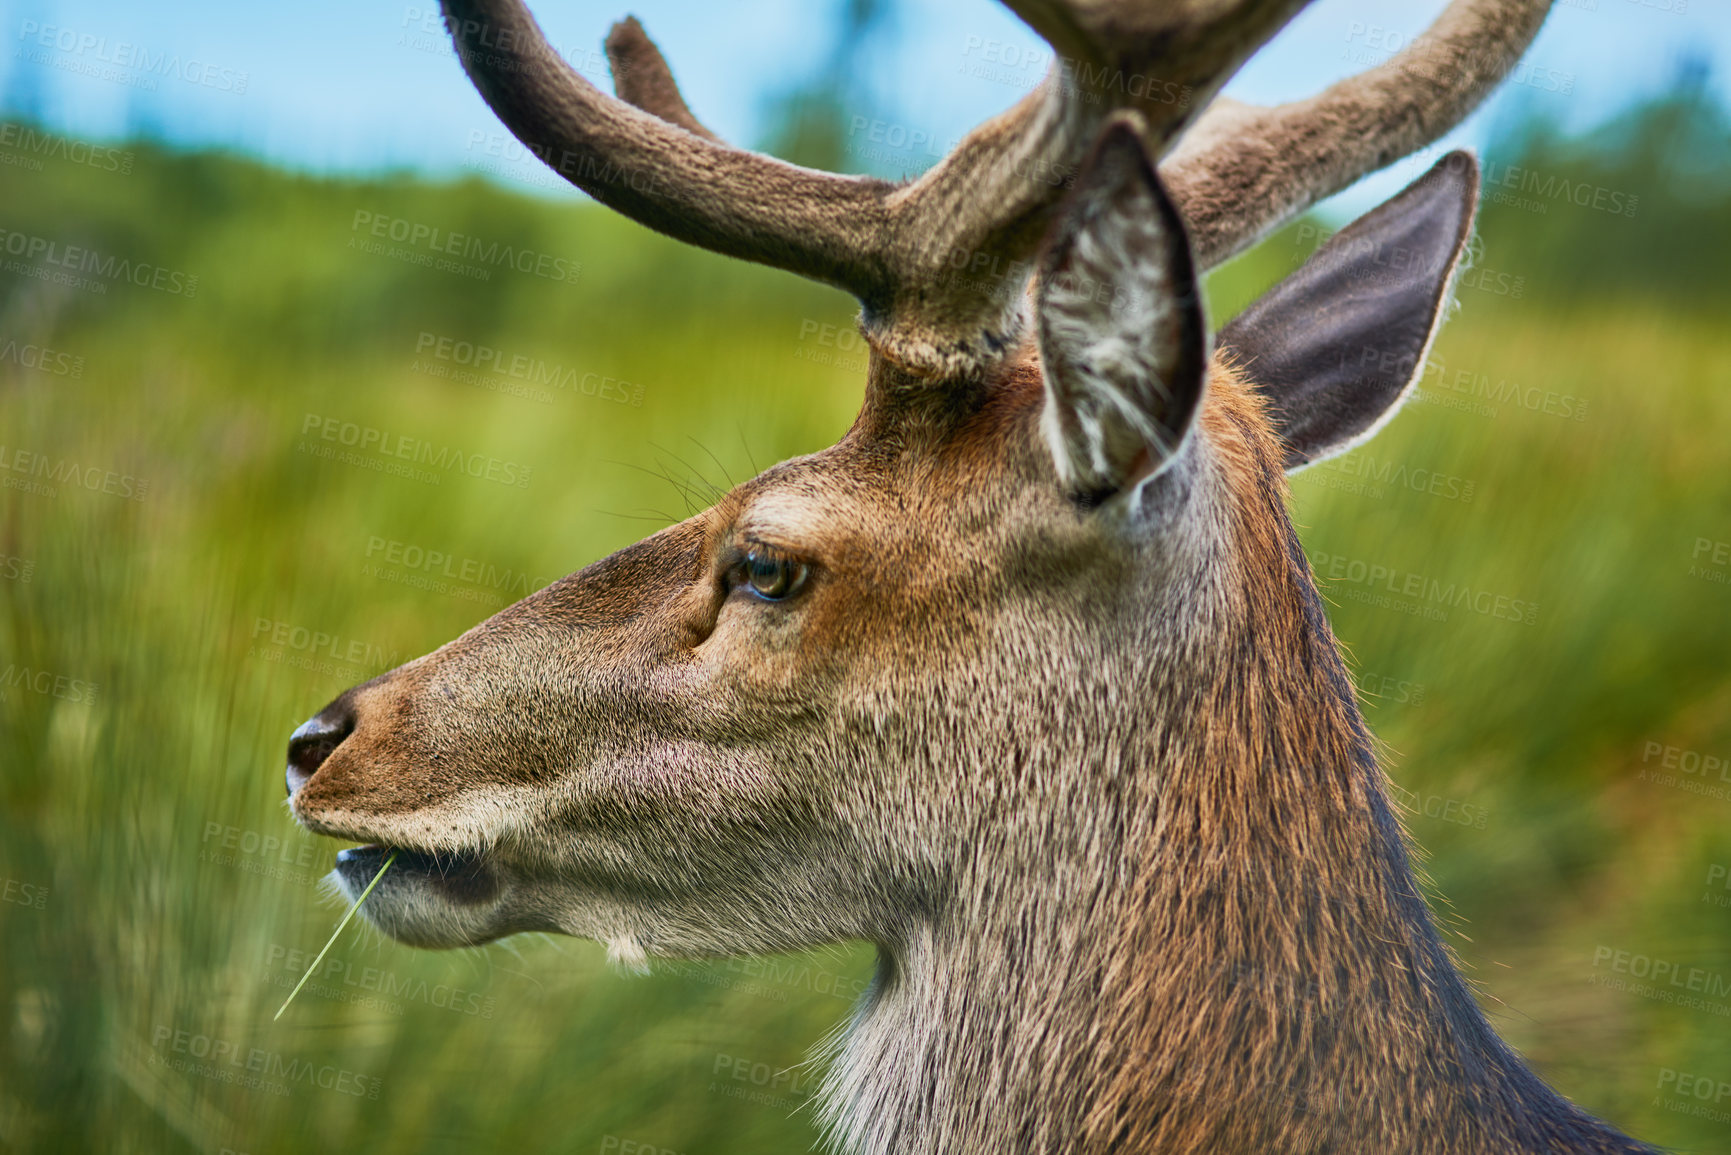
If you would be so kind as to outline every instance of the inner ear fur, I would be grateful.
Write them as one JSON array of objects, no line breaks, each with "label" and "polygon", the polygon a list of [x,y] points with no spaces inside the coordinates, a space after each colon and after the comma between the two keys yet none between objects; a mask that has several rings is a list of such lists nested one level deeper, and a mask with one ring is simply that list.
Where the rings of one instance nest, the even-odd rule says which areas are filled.
[{"label": "inner ear fur", "polygon": [[1470,152],[1450,153],[1405,190],[1334,235],[1299,269],[1265,294],[1222,330],[1217,343],[1267,401],[1270,415],[1285,447],[1285,465],[1289,472],[1342,452],[1372,435],[1391,418],[1422,375],[1426,356],[1446,310],[1450,287],[1472,231],[1479,181],[1478,165]]},{"label": "inner ear fur", "polygon": [[1110,120],[1056,216],[1039,265],[1034,304],[1046,396],[1042,427],[1064,488],[1077,499],[1100,501],[1163,469],[1175,454],[1189,428],[1202,393],[1207,363],[1207,339],[1194,263],[1183,222],[1155,172],[1135,116],[1122,113]]}]

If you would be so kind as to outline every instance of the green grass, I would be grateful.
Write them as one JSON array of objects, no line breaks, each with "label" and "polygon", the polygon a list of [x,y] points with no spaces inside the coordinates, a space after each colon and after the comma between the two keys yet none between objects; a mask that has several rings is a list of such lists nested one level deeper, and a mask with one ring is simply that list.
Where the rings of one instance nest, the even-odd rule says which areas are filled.
[{"label": "green grass", "polygon": [[[277,1022],[315,973],[319,971],[322,962],[355,914],[397,857],[397,851],[392,850],[373,878],[351,905],[323,947],[310,963],[302,977],[291,990],[289,995],[271,1020]],[[467,1006],[466,1002],[458,1005]]]},{"label": "green grass", "polygon": [[[0,671],[47,671],[63,684],[0,686],[0,1027],[0,1148],[26,1150],[298,1152],[338,1144],[383,1155],[482,1149],[599,1152],[610,1135],[684,1153],[803,1150],[811,1143],[805,1051],[843,1017],[871,962],[861,947],[764,962],[669,966],[646,978],[610,972],[599,945],[531,936],[464,953],[419,953],[367,933],[332,952],[282,1023],[270,1019],[341,903],[317,884],[338,847],[297,833],[282,804],[287,734],[347,685],[450,639],[499,603],[461,568],[539,584],[639,538],[771,462],[833,442],[858,406],[861,373],[804,356],[834,351],[801,331],[850,324],[847,300],[780,275],[688,252],[589,208],[540,204],[473,185],[313,182],[218,158],[142,155],[133,177],[0,173],[10,228],[199,274],[193,299],[117,284],[101,297],[5,275],[0,334],[84,358],[80,377],[23,368],[0,352],[0,445],[149,481],[143,501],[62,485],[55,497],[0,488]],[[1366,698],[1454,937],[1505,1031],[1566,1093],[1651,1140],[1704,1151],[1726,1147],[1727,1125],[1666,1109],[1658,1087],[1664,1069],[1731,1081],[1731,1024],[1717,1014],[1607,988],[1595,949],[1627,950],[1731,979],[1731,910],[1703,900],[1710,866],[1731,863],[1731,803],[1640,778],[1647,742],[1731,756],[1731,586],[1689,574],[1696,540],[1731,541],[1731,356],[1719,320],[1607,295],[1565,304],[1468,292],[1435,352],[1444,365],[1588,401],[1584,421],[1500,405],[1494,417],[1417,403],[1353,460],[1392,479],[1376,496],[1342,488],[1365,478],[1319,469],[1295,481],[1295,514],[1309,550],[1538,604],[1535,625],[1455,608],[1440,622],[1355,599],[1352,581],[1328,583],[1337,631],[1381,696]],[[573,285],[505,272],[483,283],[350,249],[356,210],[397,216],[583,260]],[[421,333],[483,343],[642,386],[640,407],[566,389],[545,404],[434,377],[414,367]],[[311,455],[309,413],[533,468],[526,489],[448,474],[435,486]],[[392,545],[450,554],[459,577],[434,590],[375,576]],[[1223,312],[1290,262],[1280,237],[1213,286]],[[1401,466],[1473,485],[1470,503],[1392,481]],[[295,648],[296,629],[329,636],[321,656]],[[289,1093],[230,1082],[250,1074]]]}]

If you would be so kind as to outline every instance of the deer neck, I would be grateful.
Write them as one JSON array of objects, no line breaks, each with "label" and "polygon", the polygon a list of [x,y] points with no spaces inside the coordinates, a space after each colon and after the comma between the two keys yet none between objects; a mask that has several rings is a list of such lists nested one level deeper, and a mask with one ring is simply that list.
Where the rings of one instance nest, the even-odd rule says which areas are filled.
[{"label": "deer neck", "polygon": [[838,1147],[856,1152],[1432,1150],[1494,1150],[1532,1128],[1597,1126],[1535,1078],[1491,1031],[1437,936],[1416,885],[1353,692],[1290,526],[1282,511],[1250,573],[1256,586],[1226,595],[1239,609],[1174,686],[1176,663],[1156,660],[1141,668],[1146,701],[1204,703],[1186,710],[1155,711],[1146,729],[1129,729],[1116,766],[1056,741],[1040,752],[1052,780],[1070,783],[1064,815],[1041,815],[1015,834],[982,838],[947,910],[881,951],[876,987],[838,1039],[822,1105]]}]

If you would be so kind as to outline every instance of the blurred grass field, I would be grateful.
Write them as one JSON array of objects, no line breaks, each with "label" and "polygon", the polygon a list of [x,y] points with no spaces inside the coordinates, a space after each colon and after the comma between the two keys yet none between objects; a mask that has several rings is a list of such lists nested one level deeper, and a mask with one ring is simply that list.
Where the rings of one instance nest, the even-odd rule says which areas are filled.
[{"label": "blurred grass field", "polygon": [[[591,207],[529,200],[477,183],[315,180],[224,157],[168,154],[140,141],[130,173],[0,170],[6,230],[198,278],[191,296],[110,277],[80,288],[42,279],[45,260],[13,261],[0,284],[0,884],[0,1149],[285,1153],[341,1145],[384,1155],[489,1150],[608,1152],[634,1141],[682,1154],[805,1150],[812,1142],[806,1050],[843,1019],[872,962],[858,946],[787,959],[663,966],[647,978],[610,972],[596,944],[530,936],[464,953],[422,954],[352,929],[281,1023],[270,1017],[341,911],[317,883],[338,847],[297,834],[283,807],[282,756],[289,731],[346,686],[438,645],[514,598],[706,504],[716,488],[837,439],[859,404],[863,363],[846,298],[775,273],[691,252]],[[1694,1151],[1731,1151],[1731,1103],[1679,1093],[1679,1077],[1731,1082],[1731,789],[1702,760],[1731,760],[1731,569],[1713,550],[1731,539],[1731,354],[1720,296],[1690,308],[1631,270],[1673,242],[1677,213],[1599,219],[1557,203],[1544,212],[1487,205],[1481,253],[1416,403],[1353,457],[1295,479],[1294,513],[1323,582],[1450,935],[1504,1032],[1562,1091],[1650,1141]],[[365,249],[374,220],[404,221],[579,265],[563,282],[495,264],[484,279]],[[1210,287],[1216,324],[1309,251],[1298,226],[1218,274]],[[515,396],[533,381],[458,364],[462,344],[503,350],[500,365],[545,366],[543,395]],[[405,443],[480,466],[482,476],[421,464],[434,480],[384,472]],[[1582,290],[1597,239],[1622,262]],[[1684,985],[1636,977],[1660,963]]]}]

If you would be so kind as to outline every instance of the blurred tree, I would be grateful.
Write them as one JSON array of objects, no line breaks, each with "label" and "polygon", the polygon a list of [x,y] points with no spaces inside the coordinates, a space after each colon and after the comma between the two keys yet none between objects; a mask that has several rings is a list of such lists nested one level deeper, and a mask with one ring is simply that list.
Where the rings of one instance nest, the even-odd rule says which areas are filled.
[{"label": "blurred tree", "polygon": [[1537,118],[1507,125],[1488,148],[1482,233],[1495,266],[1523,276],[1544,296],[1573,300],[1603,296],[1649,296],[1682,306],[1709,304],[1717,309],[1731,294],[1731,282],[1724,276],[1725,254],[1731,251],[1731,118],[1713,95],[1710,62],[1697,51],[1679,56],[1673,78],[1661,95],[1635,106],[1589,134],[1571,139]]},{"label": "blurred tree", "polygon": [[767,151],[795,163],[832,172],[850,169],[848,153],[849,125],[853,116],[867,113],[874,102],[865,80],[863,64],[872,41],[888,24],[895,0],[842,0],[833,43],[813,75],[771,98]]},{"label": "blurred tree", "polygon": [[[12,65],[8,71],[0,97],[6,119],[38,123],[43,119],[50,87],[48,68],[26,44],[21,44],[11,57]],[[51,10],[41,5],[33,5],[29,17],[39,25],[52,22]]]}]

